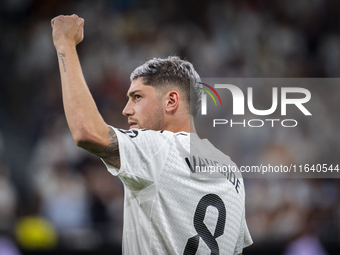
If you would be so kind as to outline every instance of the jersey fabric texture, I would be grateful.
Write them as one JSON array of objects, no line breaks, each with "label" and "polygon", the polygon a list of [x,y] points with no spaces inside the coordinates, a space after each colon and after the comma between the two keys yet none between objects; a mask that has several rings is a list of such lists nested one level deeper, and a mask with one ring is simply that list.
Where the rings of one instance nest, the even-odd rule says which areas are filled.
[{"label": "jersey fabric texture", "polygon": [[[197,135],[184,132],[178,133],[137,129],[125,130],[113,128],[118,137],[121,166],[119,170],[104,162],[110,172],[121,179],[124,184],[124,214],[123,237],[123,254],[145,255],[150,254],[237,254],[242,253],[243,248],[251,244],[252,242],[245,220],[245,192],[242,178],[232,178],[221,175],[221,178],[193,178],[194,166],[201,160],[208,162],[214,161],[218,165],[234,164],[229,157],[218,150],[206,139],[200,140]],[[190,139],[195,141],[195,150],[190,150]],[[191,155],[191,151],[195,151],[195,155]]]}]

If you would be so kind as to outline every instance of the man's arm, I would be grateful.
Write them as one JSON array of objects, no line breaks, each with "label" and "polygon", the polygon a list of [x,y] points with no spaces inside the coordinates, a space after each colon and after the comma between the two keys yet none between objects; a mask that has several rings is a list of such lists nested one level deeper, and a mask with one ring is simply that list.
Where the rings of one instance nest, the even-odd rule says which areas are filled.
[{"label": "man's arm", "polygon": [[97,108],[94,100],[86,84],[76,50],[76,45],[83,40],[83,32],[84,20],[75,15],[65,16],[61,15],[51,20],[53,40],[57,53],[61,78],[63,103],[68,124],[74,140],[77,145],[102,158],[108,163],[120,169],[120,163],[118,143],[117,137],[113,129],[106,124],[99,112]]}]

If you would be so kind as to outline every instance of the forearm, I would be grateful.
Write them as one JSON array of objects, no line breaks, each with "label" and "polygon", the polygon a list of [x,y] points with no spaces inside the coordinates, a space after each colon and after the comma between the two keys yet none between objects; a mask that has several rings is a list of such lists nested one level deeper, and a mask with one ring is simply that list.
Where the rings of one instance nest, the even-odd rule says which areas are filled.
[{"label": "forearm", "polygon": [[94,100],[85,81],[75,46],[69,45],[63,45],[57,48],[57,52],[60,72],[61,76],[62,90],[63,103],[67,121],[75,141],[79,145],[87,140],[93,140],[93,142],[102,137],[106,137],[108,133],[107,125],[104,121],[97,108]]}]

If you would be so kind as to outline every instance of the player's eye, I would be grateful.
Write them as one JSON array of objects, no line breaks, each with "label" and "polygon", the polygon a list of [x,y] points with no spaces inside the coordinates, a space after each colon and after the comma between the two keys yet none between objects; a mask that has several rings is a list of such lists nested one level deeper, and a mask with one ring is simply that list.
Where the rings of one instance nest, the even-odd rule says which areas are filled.
[{"label": "player's eye", "polygon": [[139,95],[134,95],[135,99],[140,99],[142,97]]}]

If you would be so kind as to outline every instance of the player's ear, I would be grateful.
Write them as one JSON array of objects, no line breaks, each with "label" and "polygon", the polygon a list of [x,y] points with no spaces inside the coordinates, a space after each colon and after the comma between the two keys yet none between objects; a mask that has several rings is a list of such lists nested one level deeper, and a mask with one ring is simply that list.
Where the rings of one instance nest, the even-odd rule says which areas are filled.
[{"label": "player's ear", "polygon": [[178,92],[174,90],[170,91],[166,94],[166,111],[167,113],[171,113],[177,110],[177,109],[179,105],[180,96]]}]

